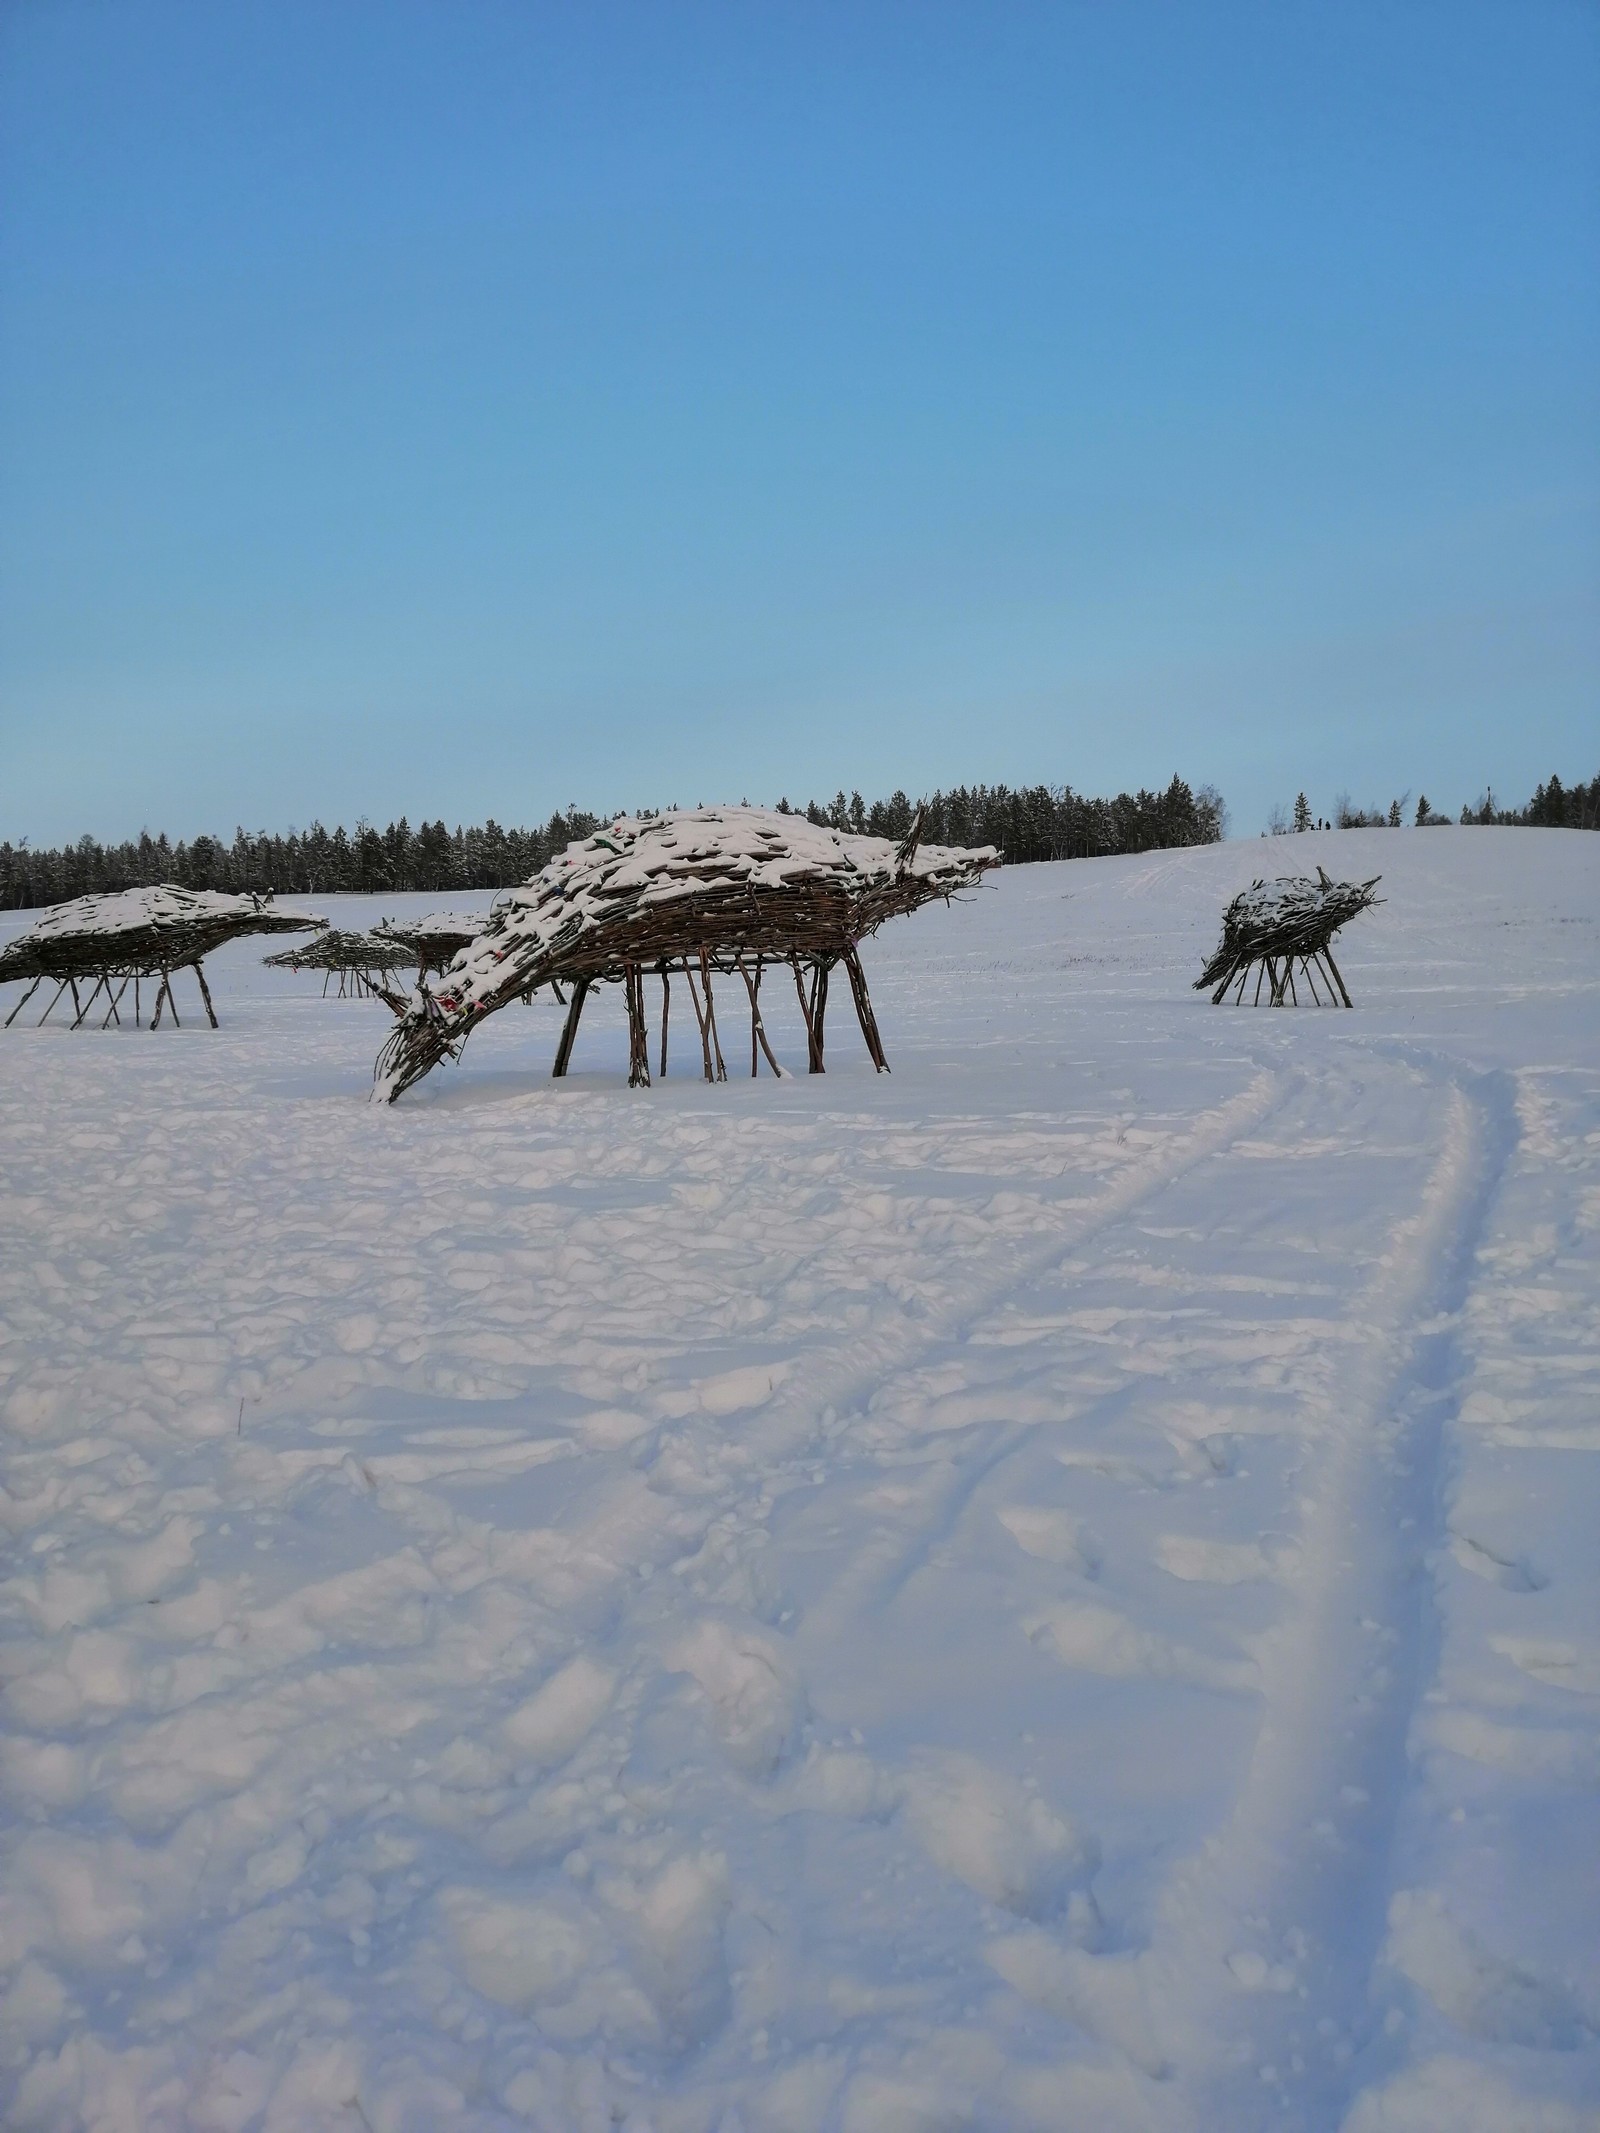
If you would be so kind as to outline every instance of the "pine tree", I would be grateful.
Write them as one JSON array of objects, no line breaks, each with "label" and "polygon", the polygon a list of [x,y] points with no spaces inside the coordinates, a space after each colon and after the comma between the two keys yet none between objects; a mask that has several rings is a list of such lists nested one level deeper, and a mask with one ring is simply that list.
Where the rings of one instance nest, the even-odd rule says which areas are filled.
[{"label": "pine tree", "polygon": [[1294,807],[1293,825],[1295,832],[1304,832],[1310,830],[1312,823],[1311,813],[1306,796],[1303,791],[1298,794]]}]

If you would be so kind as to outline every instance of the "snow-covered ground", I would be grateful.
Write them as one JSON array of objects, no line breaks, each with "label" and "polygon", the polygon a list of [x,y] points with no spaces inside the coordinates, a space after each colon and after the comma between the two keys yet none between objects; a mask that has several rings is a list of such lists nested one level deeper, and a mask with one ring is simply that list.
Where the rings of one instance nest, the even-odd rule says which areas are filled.
[{"label": "snow-covered ground", "polygon": [[[1345,833],[1004,873],[966,904],[892,926],[865,954],[894,1076],[875,1080],[837,985],[826,1076],[704,1086],[683,999],[667,1083],[630,1094],[620,996],[590,1006],[569,1082],[548,1081],[558,1010],[510,1008],[393,1111],[365,1102],[386,1011],[262,968],[248,940],[212,962],[216,1035],[179,979],[180,1032],[11,1030],[0,1037],[0,1397],[5,1575],[0,2117],[12,2128],[930,2133],[937,2129],[1567,2133],[1600,2119],[1600,837],[1539,830]],[[1356,1012],[1216,1008],[1188,987],[1238,886],[1316,860],[1388,897],[1338,944]],[[802,1068],[799,1017],[774,976],[762,998],[779,1056]],[[351,926],[418,899],[331,906]]]}]

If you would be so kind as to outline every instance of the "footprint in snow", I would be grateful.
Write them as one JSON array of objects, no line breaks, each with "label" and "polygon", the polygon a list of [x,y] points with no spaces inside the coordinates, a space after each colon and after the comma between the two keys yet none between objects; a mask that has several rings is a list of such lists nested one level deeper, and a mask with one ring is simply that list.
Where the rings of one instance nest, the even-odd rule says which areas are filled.
[{"label": "footprint in snow", "polygon": [[804,1714],[804,1696],[792,1659],[779,1639],[750,1626],[737,1627],[714,1618],[705,1618],[666,1655],[671,1670],[691,1676],[705,1699],[714,1729],[728,1757],[745,1776],[759,1780],[769,1780],[794,1745]]},{"label": "footprint in snow", "polygon": [[1167,1574],[1183,1581],[1231,1585],[1265,1577],[1273,1568],[1265,1550],[1256,1542],[1235,1543],[1174,1534],[1163,1534],[1157,1540],[1155,1553],[1158,1563]]},{"label": "footprint in snow", "polygon": [[1481,1541],[1464,1533],[1456,1532],[1451,1536],[1451,1551],[1458,1565],[1472,1574],[1508,1591],[1526,1593],[1544,1589],[1548,1581],[1523,1557],[1510,1557],[1497,1552]]},{"label": "footprint in snow", "polygon": [[1493,1952],[1469,1929],[1451,1917],[1437,1891],[1410,1890],[1398,1892],[1390,1906],[1385,1960],[1421,1990],[1459,2030],[1486,2041],[1546,2050],[1577,2050],[1592,2042],[1600,2028],[1600,2009],[1584,2008],[1565,1985],[1533,1974]]},{"label": "footprint in snow", "polygon": [[580,1654],[547,1679],[536,1693],[508,1716],[502,1730],[520,1759],[547,1768],[566,1760],[589,1734],[611,1704],[617,1681],[615,1672]]},{"label": "footprint in snow", "polygon": [[1600,1652],[1593,1648],[1585,1649],[1564,1641],[1500,1635],[1490,1639],[1492,1647],[1529,1676],[1551,1686],[1586,1695],[1600,1694]]},{"label": "footprint in snow", "polygon": [[963,1753],[926,1751],[917,1756],[903,1781],[906,1821],[934,1863],[989,1902],[1026,1917],[1044,1918],[1063,1909],[1074,1891],[1084,1892],[1099,1864],[1099,1848],[1013,1778]]},{"label": "footprint in snow", "polygon": [[1180,1680],[1218,1690],[1247,1691],[1260,1685],[1256,1667],[1249,1661],[1216,1659],[1140,1627],[1111,1607],[1088,1602],[1061,1602],[1024,1619],[1021,1626],[1032,1642],[1071,1668],[1111,1678],[1151,1678]]},{"label": "footprint in snow", "polygon": [[1102,1552],[1097,1540],[1079,1520],[1064,1510],[1041,1506],[1016,1505],[999,1508],[996,1515],[1019,1547],[1032,1556],[1072,1570],[1089,1579],[1097,1578],[1102,1565]]}]

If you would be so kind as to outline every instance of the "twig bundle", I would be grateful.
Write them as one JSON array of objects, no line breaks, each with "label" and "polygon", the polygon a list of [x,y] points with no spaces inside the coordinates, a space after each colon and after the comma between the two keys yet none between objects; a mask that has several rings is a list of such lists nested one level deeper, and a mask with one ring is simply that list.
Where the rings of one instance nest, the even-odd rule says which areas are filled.
[{"label": "twig bundle", "polygon": [[[592,837],[573,844],[527,885],[508,894],[430,992],[423,984],[376,1062],[375,1094],[389,1102],[458,1047],[485,1016],[546,984],[574,986],[555,1072],[564,1072],[584,999],[596,983],[620,982],[628,989],[632,1080],[648,1081],[641,972],[684,971],[700,1031],[708,1078],[726,1078],[709,991],[712,973],[742,975],[752,1003],[764,960],[791,963],[807,1010],[800,964],[811,964],[813,1008],[832,964],[845,961],[874,1065],[886,1067],[855,945],[888,919],[969,886],[1001,860],[996,849],[918,848],[920,818],[900,844],[813,825],[805,817],[748,808],[704,808],[617,821]],[[822,1066],[820,1027],[806,1011],[813,1071]]]},{"label": "twig bundle", "polygon": [[1221,942],[1195,983],[1195,989],[1212,989],[1213,1001],[1219,1004],[1237,979],[1240,1000],[1250,969],[1259,965],[1255,998],[1259,1000],[1263,978],[1269,981],[1269,1004],[1298,1003],[1293,974],[1298,963],[1316,1002],[1322,1004],[1315,980],[1319,970],[1329,993],[1328,1004],[1336,1004],[1335,991],[1346,1007],[1353,1005],[1331,952],[1332,935],[1359,913],[1382,901],[1373,894],[1380,876],[1363,883],[1336,883],[1319,866],[1317,878],[1295,877],[1257,882],[1234,898],[1225,912]]}]

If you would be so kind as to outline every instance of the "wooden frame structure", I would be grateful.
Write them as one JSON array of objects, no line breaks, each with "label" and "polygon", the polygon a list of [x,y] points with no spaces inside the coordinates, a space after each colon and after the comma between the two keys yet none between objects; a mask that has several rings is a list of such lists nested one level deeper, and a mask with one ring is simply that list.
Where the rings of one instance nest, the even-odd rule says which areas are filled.
[{"label": "wooden frame structure", "polygon": [[[1241,1003],[1252,968],[1257,973],[1252,1004],[1259,1004],[1265,982],[1270,1006],[1300,1005],[1294,976],[1297,964],[1315,1005],[1354,1006],[1332,952],[1332,936],[1359,913],[1382,901],[1373,894],[1380,876],[1363,883],[1334,883],[1319,865],[1317,879],[1297,877],[1257,882],[1234,898],[1225,911],[1221,942],[1195,983],[1195,989],[1212,989],[1213,1004],[1220,1004],[1233,988],[1235,1005]],[[1327,996],[1317,986],[1319,975]]]},{"label": "wooden frame structure", "polygon": [[[202,966],[204,957],[227,940],[249,934],[295,932],[321,928],[326,921],[279,912],[266,897],[184,889],[170,885],[81,898],[50,908],[36,926],[0,950],[0,982],[23,982],[29,987],[4,1021],[9,1028],[43,984],[54,980],[57,988],[36,1025],[42,1027],[66,992],[72,993],[75,1029],[81,1027],[103,990],[109,1003],[100,1028],[123,1024],[119,1007],[132,983],[135,1027],[141,1023],[141,980],[159,978],[150,1029],[158,1029],[165,1009],[180,1027],[172,980],[175,972],[188,967],[193,972],[212,1029],[219,1025]],[[92,981],[85,999],[78,986]]]},{"label": "wooden frame structure", "polygon": [[696,1025],[705,1080],[728,1079],[712,983],[715,976],[736,977],[745,989],[751,1020],[751,1073],[758,1074],[762,1056],[781,1075],[763,1022],[759,990],[768,968],[790,968],[806,1032],[809,1071],[824,1072],[829,973],[843,964],[869,1056],[877,1072],[889,1071],[857,947],[887,919],[974,884],[1001,856],[992,846],[972,850],[920,846],[921,813],[902,842],[845,834],[793,814],[748,808],[705,808],[629,818],[571,846],[528,884],[499,902],[432,991],[422,984],[376,1061],[375,1094],[391,1102],[445,1057],[455,1057],[472,1029],[495,1010],[548,984],[567,1010],[552,1075],[566,1075],[585,1002],[600,984],[623,987],[630,1032],[630,1087],[651,1084],[645,978],[661,979],[662,1008],[658,1074],[666,1071],[672,979],[683,978]]}]

